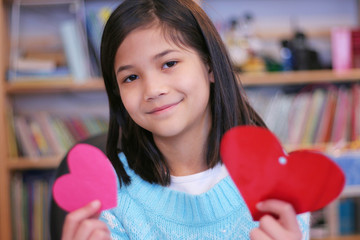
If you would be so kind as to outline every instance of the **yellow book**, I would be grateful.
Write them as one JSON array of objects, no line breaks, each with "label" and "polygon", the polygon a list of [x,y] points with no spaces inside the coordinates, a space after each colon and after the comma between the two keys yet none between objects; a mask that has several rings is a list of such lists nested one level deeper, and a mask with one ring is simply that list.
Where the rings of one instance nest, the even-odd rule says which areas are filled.
[{"label": "yellow book", "polygon": [[14,118],[13,112],[11,107],[8,106],[7,109],[7,123],[8,129],[7,127],[8,145],[8,149],[9,157],[14,158],[19,157],[18,148],[15,135]]}]

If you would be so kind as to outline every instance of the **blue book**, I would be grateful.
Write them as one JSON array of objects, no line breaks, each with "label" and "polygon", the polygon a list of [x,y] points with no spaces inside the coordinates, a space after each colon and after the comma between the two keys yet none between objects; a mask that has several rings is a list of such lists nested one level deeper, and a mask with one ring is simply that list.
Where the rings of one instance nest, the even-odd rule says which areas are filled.
[{"label": "blue book", "polygon": [[61,24],[60,31],[66,57],[68,66],[73,77],[75,81],[80,83],[84,82],[90,78],[90,63],[88,51],[86,42],[85,37],[83,33],[83,29],[81,27],[79,23],[74,20],[70,20]]},{"label": "blue book", "polygon": [[341,200],[339,203],[339,231],[340,235],[347,235],[354,234],[355,232],[355,204],[354,199],[350,198],[346,198],[348,199]]}]

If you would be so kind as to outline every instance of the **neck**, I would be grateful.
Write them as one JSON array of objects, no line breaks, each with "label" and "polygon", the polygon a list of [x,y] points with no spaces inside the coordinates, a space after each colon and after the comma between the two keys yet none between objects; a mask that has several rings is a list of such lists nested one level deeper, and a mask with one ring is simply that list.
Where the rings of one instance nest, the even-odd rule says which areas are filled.
[{"label": "neck", "polygon": [[170,170],[170,174],[174,176],[182,176],[189,175],[204,171],[208,169],[205,156],[206,154],[204,150],[204,144],[199,144],[194,141],[190,142],[182,142],[177,144],[176,147],[170,147],[166,143],[166,146],[160,147],[163,154],[165,158]]},{"label": "neck", "polygon": [[209,133],[211,124],[207,123],[202,129],[188,131],[179,136],[168,138],[159,138],[154,136],[154,140],[157,146],[164,156],[170,170],[170,174],[174,176],[182,176],[189,175],[197,173],[204,171],[208,169],[206,158],[207,140]]}]

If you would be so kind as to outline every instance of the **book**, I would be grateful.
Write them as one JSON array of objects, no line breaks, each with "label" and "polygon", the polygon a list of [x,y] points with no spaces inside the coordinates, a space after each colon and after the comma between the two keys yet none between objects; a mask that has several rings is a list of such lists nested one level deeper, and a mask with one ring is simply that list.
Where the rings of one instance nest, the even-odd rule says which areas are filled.
[{"label": "book", "polygon": [[327,95],[323,112],[319,120],[319,123],[318,130],[315,137],[314,143],[324,143],[330,141],[331,131],[333,127],[333,123],[336,105],[337,95],[337,88],[333,87],[329,87],[328,89],[327,87]]},{"label": "book", "polygon": [[336,105],[336,109],[335,111],[333,127],[331,135],[331,142],[339,146],[343,145],[344,144],[348,141],[348,130],[350,115],[350,93],[346,88],[345,86],[340,86],[338,93],[338,97]]},{"label": "book", "polygon": [[360,140],[360,84],[354,84],[351,88],[352,93],[351,120],[351,127],[350,140],[353,141]]},{"label": "book", "polygon": [[331,36],[332,63],[333,69],[337,71],[343,71],[348,70],[352,68],[360,68],[360,29],[356,28],[344,27],[340,28],[338,27],[331,30]]},{"label": "book", "polygon": [[352,63],[352,67],[355,68],[360,68],[360,29],[358,28],[351,30],[351,43]]},{"label": "book", "polygon": [[92,66],[91,71],[94,76],[101,76],[100,55],[100,49],[102,34],[104,26],[112,11],[111,7],[104,6],[102,7],[96,7],[91,9],[87,12],[85,20],[86,24],[87,35],[89,51],[91,66]]},{"label": "book", "polygon": [[46,139],[45,135],[42,130],[38,122],[34,121],[35,120],[30,120],[28,124],[29,126],[30,131],[36,144],[36,147],[40,155],[40,156],[44,156],[53,155],[54,153],[48,143],[49,141],[50,140]]},{"label": "book", "polygon": [[75,82],[83,83],[90,78],[90,68],[89,57],[88,53],[87,44],[85,44],[85,40],[84,31],[80,23],[74,20],[70,20],[63,23],[60,28],[60,33],[64,48],[66,57],[67,63],[72,74]]},{"label": "book", "polygon": [[310,106],[312,97],[312,93],[307,91],[306,91],[299,93],[294,99],[292,103],[291,110],[289,113],[289,130],[288,143],[294,145],[299,145],[303,136],[307,118],[308,118],[308,113]]},{"label": "book", "polygon": [[8,148],[9,157],[18,157],[18,147],[15,134],[14,117],[13,111],[12,107],[8,106],[6,107],[7,113],[7,126],[8,126],[7,130]]},{"label": "book", "polygon": [[292,99],[294,98],[294,95],[281,92],[277,95],[276,95],[274,100],[272,103],[271,108],[269,108],[269,116],[272,116],[272,120],[268,121],[272,123],[270,128],[275,134],[282,143],[286,143],[289,129],[288,121],[289,113],[291,106]]},{"label": "book", "polygon": [[101,7],[100,9],[96,8],[89,11],[86,15],[86,25],[88,38],[90,42],[90,44],[94,50],[95,58],[96,56],[97,61],[100,61],[100,49],[102,34],[104,26],[112,11],[113,10],[108,7]]},{"label": "book", "polygon": [[339,214],[339,231],[340,235],[345,235],[354,234],[355,232],[355,204],[353,199],[352,198],[349,198],[345,199],[341,199],[339,203],[339,210],[338,208]]},{"label": "book", "polygon": [[331,30],[331,40],[332,66],[334,70],[338,71],[342,71],[347,70],[352,68],[352,63],[351,42],[351,30],[348,28],[335,28]]},{"label": "book", "polygon": [[23,156],[24,155],[33,158],[35,158],[39,156],[39,152],[37,151],[36,144],[32,136],[26,120],[23,116],[16,116],[15,115],[14,120],[16,131],[16,137],[19,144],[21,148]]},{"label": "book", "polygon": [[356,197],[354,198],[355,208],[355,218],[354,222],[355,228],[355,233],[358,234],[360,233],[360,197]]},{"label": "book", "polygon": [[22,202],[22,191],[23,189],[22,174],[18,172],[12,175],[10,182],[11,196],[10,195],[12,204],[11,204],[12,226],[13,226],[12,233],[13,239],[26,239],[24,235],[25,231],[24,227],[25,225],[23,221]]},{"label": "book", "polygon": [[316,88],[312,93],[312,96],[307,118],[305,122],[304,130],[301,142],[303,143],[301,144],[312,144],[313,142],[313,137],[315,134],[317,130],[316,128],[322,111],[323,104],[325,100],[325,94],[324,89],[320,88]]}]

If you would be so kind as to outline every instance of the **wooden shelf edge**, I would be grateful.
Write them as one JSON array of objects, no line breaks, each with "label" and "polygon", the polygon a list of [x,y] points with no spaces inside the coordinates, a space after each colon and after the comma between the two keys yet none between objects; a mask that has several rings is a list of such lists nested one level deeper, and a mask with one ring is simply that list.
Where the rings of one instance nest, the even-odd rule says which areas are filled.
[{"label": "wooden shelf edge", "polygon": [[347,236],[339,236],[333,237],[317,238],[309,238],[312,240],[358,240],[360,239],[360,235],[349,235]]},{"label": "wooden shelf edge", "polygon": [[[282,85],[318,83],[345,82],[355,82],[360,81],[360,69],[352,69],[350,70],[340,72],[332,70],[315,70],[301,71],[279,72],[246,73],[239,73],[238,77],[243,86],[276,85]],[[71,78],[59,79],[53,79],[49,81],[41,80],[35,78],[31,80],[8,83],[5,84],[5,91],[9,94],[17,94],[32,93],[51,92],[82,91],[103,91],[105,88],[102,78],[93,78],[88,80],[83,83],[76,83]]]},{"label": "wooden shelf edge", "polygon": [[11,94],[37,93],[43,93],[56,92],[77,91],[81,92],[82,91],[101,91],[105,90],[104,82],[103,82],[102,78],[93,78],[86,81],[82,83],[78,83],[74,82],[70,77],[66,79],[53,79],[48,81],[44,80],[35,79],[27,81],[22,81],[10,83],[5,83],[5,89],[6,93]]},{"label": "wooden shelf edge", "polygon": [[238,76],[241,83],[245,86],[273,85],[279,85],[284,84],[288,85],[295,84],[323,83],[338,82],[353,82],[360,81],[360,69],[351,69],[346,71],[324,70],[314,70],[300,71],[278,72],[249,73],[239,73]]},{"label": "wooden shelf edge", "polygon": [[340,198],[359,197],[360,195],[360,185],[348,185],[350,186],[345,186],[343,191],[342,192],[340,196]]},{"label": "wooden shelf edge", "polygon": [[63,155],[59,156],[44,157],[38,158],[17,158],[9,159],[7,163],[7,169],[12,171],[19,170],[43,169],[53,169],[57,168],[61,161],[63,157]]},{"label": "wooden shelf edge", "polygon": [[339,156],[345,152],[354,151],[359,151],[360,149],[360,142],[358,139],[357,141],[347,142],[334,143],[330,142],[325,143],[305,144],[296,145],[292,144],[284,144],[284,148],[288,151],[293,151],[301,149],[305,149],[318,151],[327,153],[334,156]]}]

